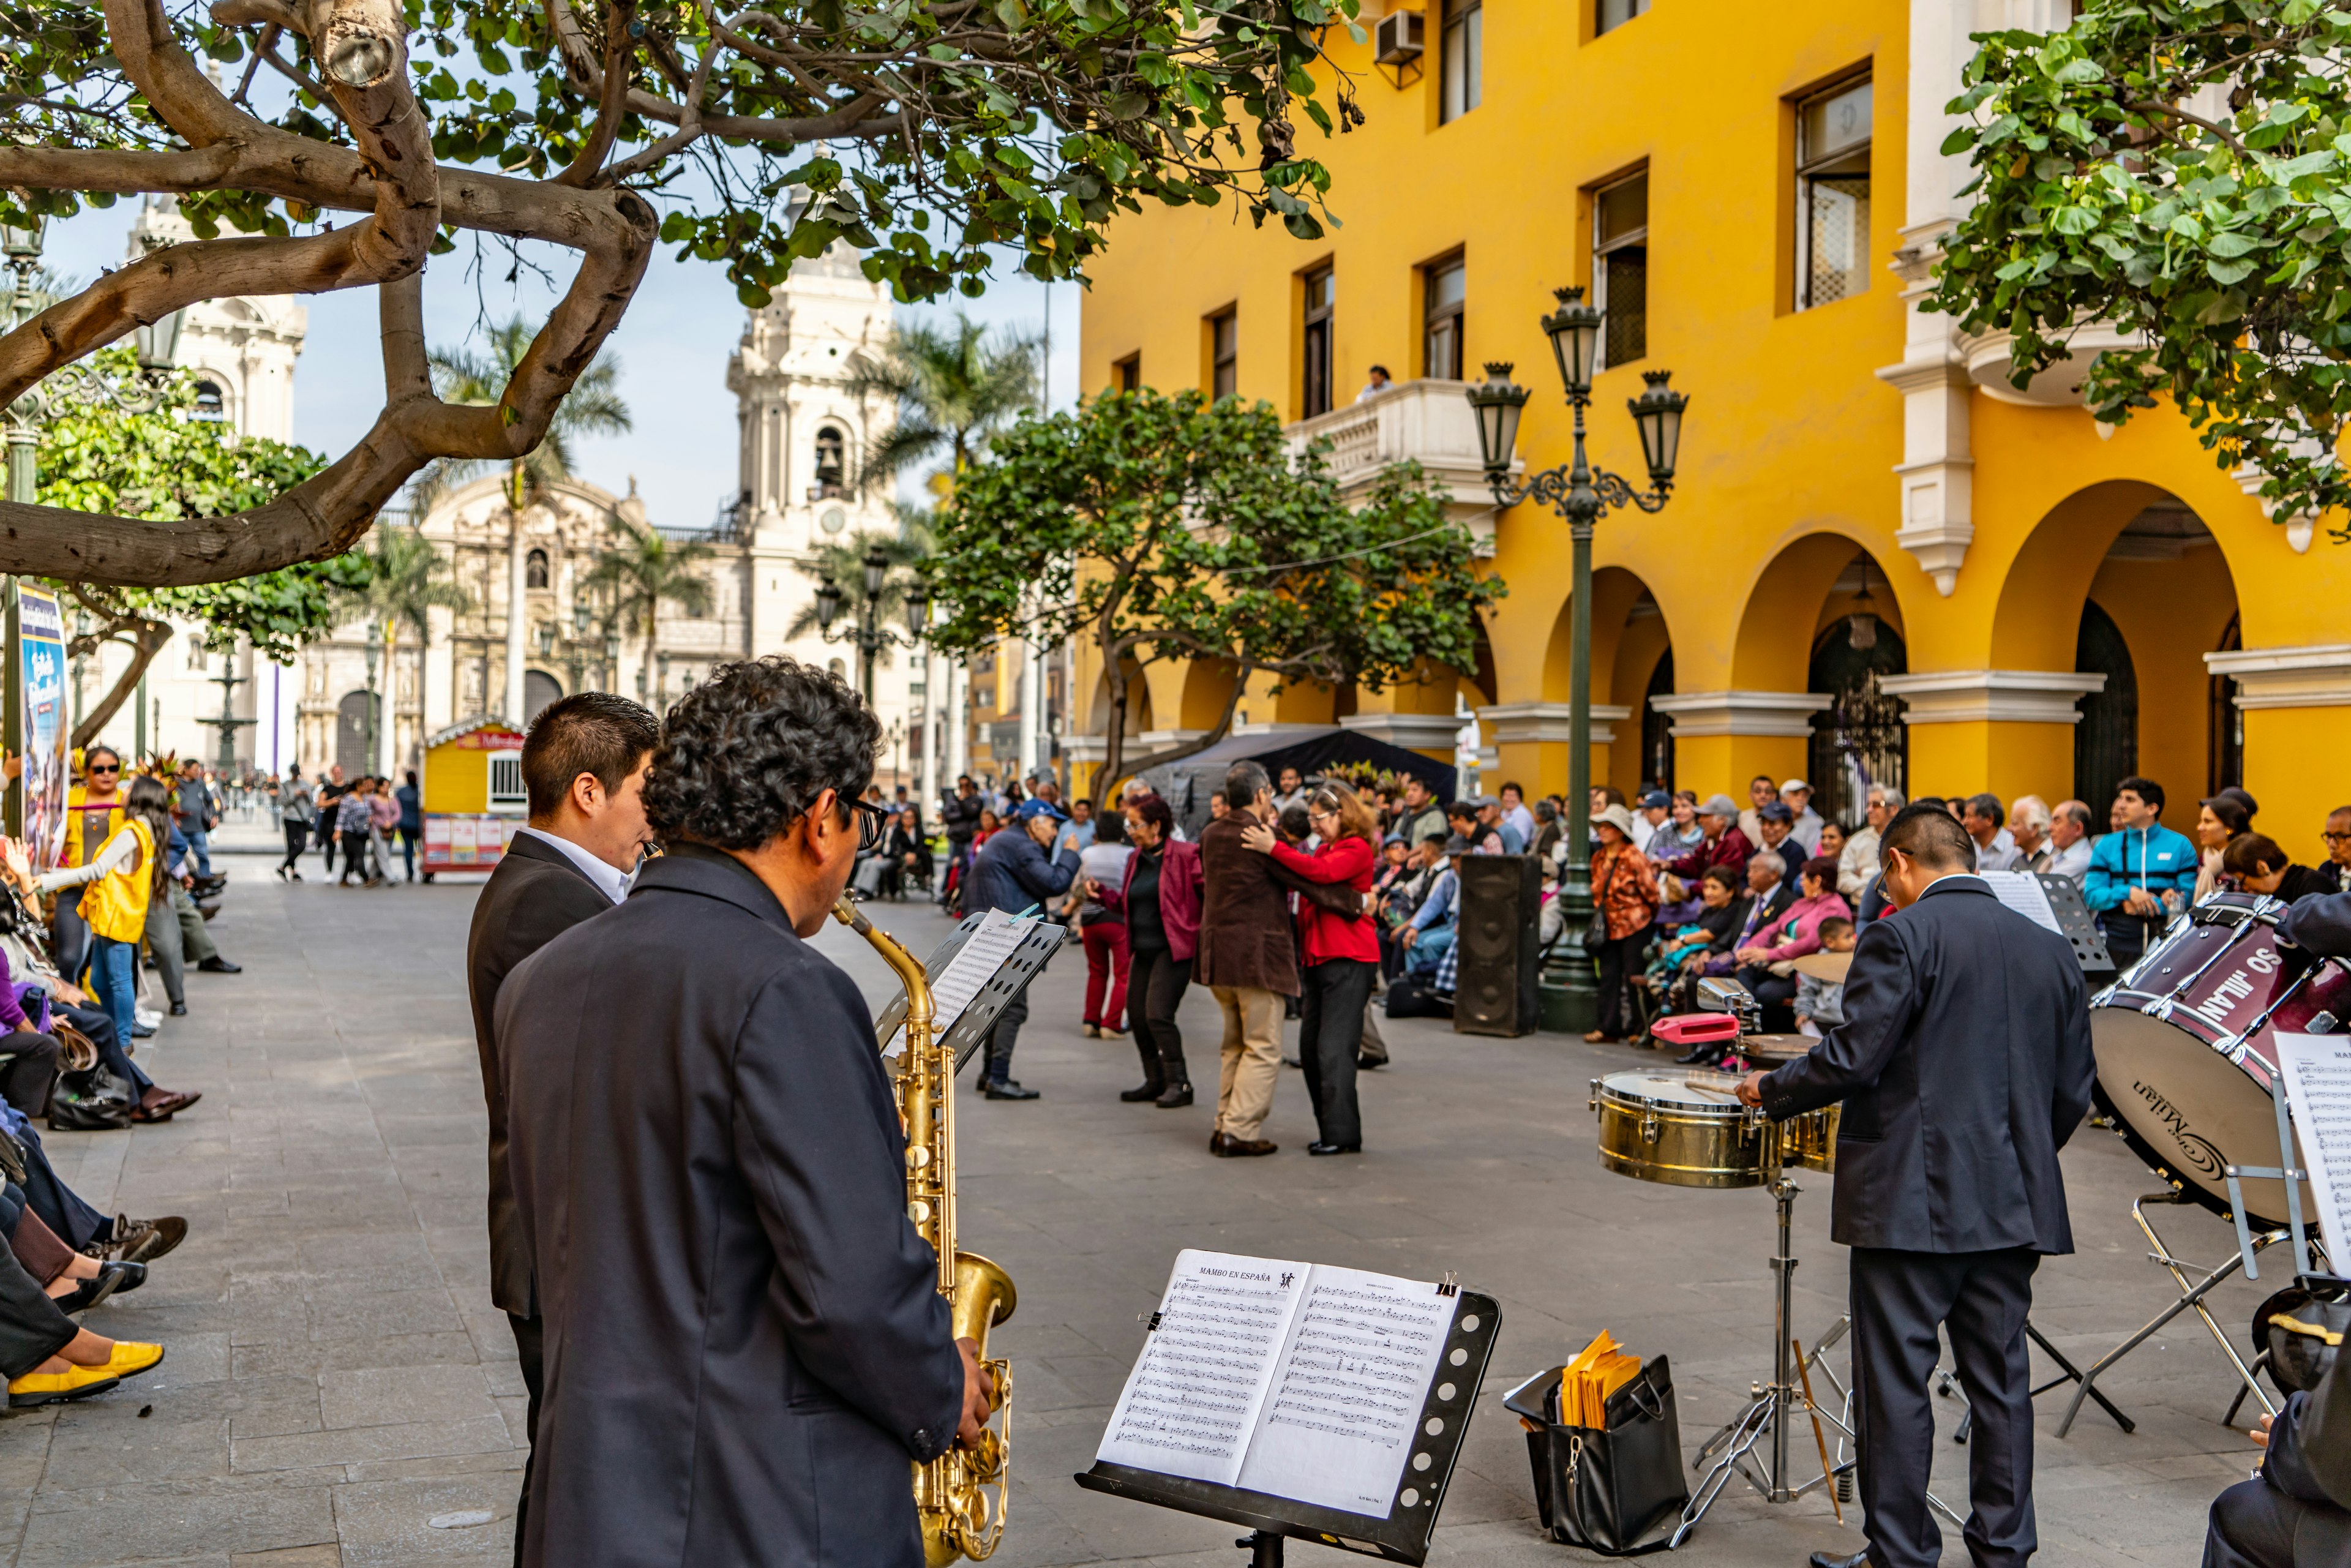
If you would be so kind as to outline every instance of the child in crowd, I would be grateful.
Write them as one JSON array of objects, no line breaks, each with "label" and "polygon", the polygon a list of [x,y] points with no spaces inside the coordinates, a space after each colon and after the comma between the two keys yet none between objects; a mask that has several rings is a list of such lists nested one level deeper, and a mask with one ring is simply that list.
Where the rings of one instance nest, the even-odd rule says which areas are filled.
[{"label": "child in crowd", "polygon": [[[1844,1021],[1842,1007],[1843,981],[1833,982],[1802,973],[1792,1006],[1801,1034],[1816,1037]],[[1824,954],[1851,954],[1857,939],[1853,921],[1832,915],[1822,920],[1818,931]]]}]

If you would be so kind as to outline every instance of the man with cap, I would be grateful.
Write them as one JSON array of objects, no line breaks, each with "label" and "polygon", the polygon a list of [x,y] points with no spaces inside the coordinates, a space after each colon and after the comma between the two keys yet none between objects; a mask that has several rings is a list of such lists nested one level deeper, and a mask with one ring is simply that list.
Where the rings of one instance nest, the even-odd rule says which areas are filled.
[{"label": "man with cap", "polygon": [[1794,885],[1804,863],[1810,858],[1793,835],[1794,812],[1785,801],[1773,800],[1757,809],[1761,844],[1755,854],[1776,854],[1782,860],[1785,869],[1783,874],[1790,885]]},{"label": "man with cap", "polygon": [[1672,797],[1665,790],[1648,790],[1637,801],[1640,826],[1635,829],[1645,856],[1655,865],[1683,852],[1677,831],[1671,818]]},{"label": "man with cap", "polygon": [[1482,829],[1490,830],[1500,840],[1501,852],[1516,854],[1524,852],[1528,840],[1505,818],[1502,802],[1493,796],[1480,794],[1472,800],[1478,812],[1476,820]]},{"label": "man with cap", "polygon": [[[967,915],[997,909],[1015,915],[1044,905],[1066,894],[1081,865],[1078,851],[1065,844],[1057,854],[1050,850],[1067,818],[1053,802],[1033,796],[1015,809],[1008,830],[990,836],[974,863],[963,903]],[[1003,1009],[988,1040],[980,1089],[990,1100],[1034,1100],[1040,1092],[1025,1088],[1009,1077],[1008,1070],[1019,1031],[1029,1011],[1025,988]]]},{"label": "man with cap", "polygon": [[[1660,869],[1683,882],[1696,883],[1710,866],[1721,864],[1743,879],[1747,863],[1755,852],[1752,841],[1736,825],[1740,810],[1727,794],[1716,793],[1701,803],[1698,810],[1698,823],[1704,836],[1699,846],[1665,862]],[[1668,901],[1677,902],[1686,895],[1680,888],[1667,891]]]},{"label": "man with cap", "polygon": [[1809,805],[1813,791],[1808,782],[1799,778],[1787,779],[1780,786],[1779,799],[1792,813],[1792,837],[1802,845],[1803,852],[1808,858],[1818,854],[1820,839],[1826,823],[1819,813]]}]

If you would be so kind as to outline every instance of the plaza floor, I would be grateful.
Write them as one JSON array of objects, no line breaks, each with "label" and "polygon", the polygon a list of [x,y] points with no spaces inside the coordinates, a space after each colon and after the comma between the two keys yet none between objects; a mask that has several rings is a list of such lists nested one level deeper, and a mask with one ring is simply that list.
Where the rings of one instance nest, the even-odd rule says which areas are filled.
[{"label": "plaza floor", "polygon": [[[236,853],[217,936],[243,976],[191,975],[191,1009],[142,1053],[159,1081],[206,1097],[172,1124],[48,1141],[66,1176],[101,1207],[189,1216],[193,1233],[143,1289],[92,1313],[93,1328],[170,1347],[158,1373],[88,1404],[0,1417],[0,1539],[12,1563],[80,1568],[130,1563],[295,1567],[505,1562],[521,1452],[522,1394],[507,1327],[486,1291],[481,1099],[461,962],[473,888],[455,883],[358,891],[269,881],[266,857]],[[1014,1275],[1020,1306],[997,1343],[1017,1364],[1011,1530],[995,1562],[1016,1568],[1093,1563],[1239,1563],[1235,1528],[1081,1491],[1069,1478],[1087,1466],[1176,1250],[1191,1246],[1459,1280],[1501,1301],[1501,1343],[1430,1561],[1489,1568],[1583,1558],[1539,1534],[1524,1444],[1499,1393],[1607,1328],[1640,1353],[1671,1354],[1686,1445],[1694,1448],[1769,1369],[1771,1204],[1765,1194],[1662,1188],[1606,1175],[1596,1162],[1586,1080],[1656,1058],[1555,1038],[1479,1040],[1423,1021],[1390,1025],[1394,1066],[1364,1080],[1367,1151],[1360,1159],[1309,1160],[1312,1125],[1300,1074],[1285,1072],[1269,1131],[1283,1152],[1254,1162],[1209,1158],[1210,1105],[1169,1113],[1115,1101],[1137,1078],[1132,1045],[1079,1034],[1082,956],[1067,948],[1040,984],[1016,1071],[1045,1096],[1033,1103],[962,1102],[962,1237]],[[2210,1496],[2248,1466],[2245,1439],[2220,1423],[2233,1387],[2225,1360],[2191,1318],[2126,1359],[2106,1386],[2138,1425],[2126,1436],[2094,1408],[2060,1441],[2061,1394],[2043,1398],[2037,1469],[2043,1562],[2061,1565],[2193,1563]],[[2129,1200],[2157,1185],[2116,1139],[2090,1130],[2064,1155],[2081,1252],[2042,1270],[2037,1322],[2064,1353],[2086,1363],[2148,1317],[2168,1294],[2128,1216]],[[1736,1488],[1678,1555],[1703,1564],[1800,1564],[1811,1549],[1858,1550],[1854,1510],[1841,1528],[1823,1494],[1774,1509]],[[1797,1333],[1809,1342],[1837,1319],[1845,1264],[1827,1238],[1829,1177],[1807,1177],[1798,1210]],[[2220,1221],[2194,1211],[2161,1222],[2185,1255],[2218,1260],[2232,1243]],[[1196,1074],[1213,1079],[1213,1002],[1196,991],[1182,1016]],[[922,952],[946,930],[925,906],[872,911]],[[883,970],[855,937],[833,926],[821,940],[879,998]],[[2214,1298],[2221,1324],[2241,1336],[2261,1289],[2238,1281]],[[1964,1498],[1966,1448],[1941,1442],[1938,1490]],[[1292,1563],[1342,1561],[1325,1549],[1293,1545]]]}]

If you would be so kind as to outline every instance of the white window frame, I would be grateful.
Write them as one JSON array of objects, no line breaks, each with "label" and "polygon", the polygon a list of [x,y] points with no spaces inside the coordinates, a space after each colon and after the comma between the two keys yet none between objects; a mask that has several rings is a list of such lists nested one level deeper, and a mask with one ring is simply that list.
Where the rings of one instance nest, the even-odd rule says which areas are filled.
[{"label": "white window frame", "polygon": [[[1792,309],[1802,312],[1847,300],[1869,290],[1871,268],[1865,263],[1860,270],[1861,288],[1838,299],[1815,302],[1810,296],[1812,253],[1811,180],[1858,157],[1866,163],[1875,197],[1874,116],[1874,74],[1865,70],[1798,99],[1794,105],[1796,162],[1792,195],[1794,205],[1795,263]],[[1814,106],[1862,88],[1871,88],[1871,131],[1860,141],[1818,155],[1806,145],[1807,111]],[[1869,242],[1865,233],[1861,242],[1865,258]]]},{"label": "white window frame", "polygon": [[[1605,257],[1615,251],[1637,246],[1647,253],[1650,239],[1649,200],[1645,193],[1643,223],[1635,230],[1603,239],[1604,202],[1606,195],[1637,182],[1646,184],[1650,171],[1646,166],[1593,189],[1591,243],[1592,246],[1592,303],[1605,311],[1608,308]],[[1604,324],[1594,354],[1594,371],[1608,369],[1614,363],[1607,355],[1607,333]],[[1632,363],[1646,358],[1646,324],[1647,303],[1645,287],[1643,353],[1625,362]]]}]

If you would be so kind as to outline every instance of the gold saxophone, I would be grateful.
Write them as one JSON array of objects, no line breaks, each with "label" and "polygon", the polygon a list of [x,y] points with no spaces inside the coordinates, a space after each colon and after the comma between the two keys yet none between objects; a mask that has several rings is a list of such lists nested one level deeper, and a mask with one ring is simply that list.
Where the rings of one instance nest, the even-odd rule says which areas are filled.
[{"label": "gold saxophone", "polygon": [[1009,1362],[987,1356],[988,1329],[1012,1316],[1018,1297],[1011,1279],[994,1261],[956,1249],[956,1156],[954,1134],[954,1059],[933,1028],[935,1010],[925,967],[893,938],[874,927],[844,895],[834,906],[833,915],[866,940],[899,976],[906,994],[905,1042],[897,1081],[898,1105],[906,1131],[907,1214],[939,1259],[938,1289],[949,1302],[954,1336],[972,1339],[993,1383],[993,1418],[975,1448],[952,1447],[939,1458],[913,1467],[913,1484],[928,1565],[942,1568],[962,1557],[984,1561],[1002,1541],[1008,1492]]}]

